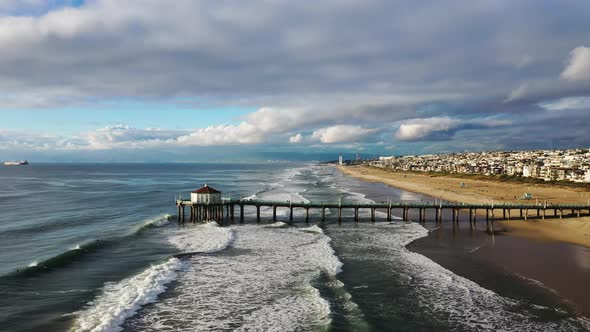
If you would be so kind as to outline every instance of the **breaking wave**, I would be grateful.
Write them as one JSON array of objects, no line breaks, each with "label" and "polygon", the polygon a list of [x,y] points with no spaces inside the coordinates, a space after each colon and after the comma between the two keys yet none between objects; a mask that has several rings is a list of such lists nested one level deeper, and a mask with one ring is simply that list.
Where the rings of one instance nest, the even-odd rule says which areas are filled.
[{"label": "breaking wave", "polygon": [[204,224],[195,226],[189,226],[180,230],[169,237],[168,241],[176,247],[181,253],[181,255],[185,255],[189,253],[211,253],[220,251],[225,249],[230,245],[234,238],[234,231],[228,228],[222,227],[215,222],[209,222]]},{"label": "breaking wave", "polygon": [[166,285],[177,278],[177,271],[183,267],[183,262],[177,258],[173,257],[164,263],[152,266],[139,274],[115,283],[108,283],[103,287],[102,294],[97,297],[94,301],[89,303],[87,308],[77,313],[78,317],[75,322],[72,331],[81,332],[89,331],[96,332],[101,332],[122,331],[121,326],[126,319],[135,315],[142,306],[156,301],[159,295],[167,289]]},{"label": "breaking wave", "polygon": [[4,276],[11,276],[32,275],[63,267],[77,260],[83,259],[83,257],[95,251],[110,245],[114,245],[118,242],[130,236],[135,236],[140,234],[147,229],[155,227],[161,227],[167,225],[174,216],[167,214],[163,214],[146,220],[132,231],[129,235],[116,238],[104,239],[95,239],[79,244],[75,245],[69,249],[55,256],[44,259],[39,259],[33,261],[25,267],[18,268],[12,273]]},{"label": "breaking wave", "polygon": [[180,250],[210,253],[212,249],[226,248],[211,255],[191,255],[186,258],[186,268],[179,276],[171,293],[153,305],[144,308],[140,314],[130,319],[125,325],[133,330],[149,331],[172,330],[183,331],[206,330],[273,331],[324,329],[331,323],[330,303],[323,298],[314,284],[321,274],[333,276],[340,272],[342,265],[330,246],[330,238],[317,226],[303,228],[291,227],[278,223],[273,227],[264,227],[253,225],[222,227],[207,224],[180,231],[169,238]]}]

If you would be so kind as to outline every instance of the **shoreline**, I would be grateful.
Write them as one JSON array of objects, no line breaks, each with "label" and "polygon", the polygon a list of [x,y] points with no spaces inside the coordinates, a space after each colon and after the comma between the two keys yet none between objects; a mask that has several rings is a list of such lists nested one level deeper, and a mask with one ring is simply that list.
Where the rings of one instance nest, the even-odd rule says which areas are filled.
[{"label": "shoreline", "polygon": [[[547,185],[503,182],[491,180],[485,180],[451,177],[453,176],[432,176],[413,173],[395,172],[364,166],[340,166],[335,166],[344,174],[368,182],[381,183],[404,190],[422,194],[449,201],[471,203],[489,203],[493,202],[512,203],[522,203],[524,200],[519,199],[525,192],[533,195],[531,202],[546,201],[553,203],[587,203],[590,196],[590,193],[582,188],[574,188],[554,187]],[[537,219],[529,214],[528,220],[496,221],[496,225],[500,226],[499,232],[536,241],[563,242],[583,246],[590,249],[590,216],[582,216],[578,218],[568,217],[561,219],[551,217],[544,220]]]},{"label": "shoreline", "polygon": [[[529,213],[529,220],[495,221],[495,237],[476,227],[472,229],[467,226],[439,227],[431,220],[426,220],[426,228],[437,230],[409,244],[407,248],[428,258],[455,273],[473,281],[488,289],[509,298],[513,297],[550,307],[556,304],[572,309],[581,317],[590,317],[590,296],[584,285],[590,276],[589,245],[585,235],[579,232],[579,226],[586,223],[586,233],[590,235],[590,217],[555,219],[550,217],[544,220],[534,221]],[[444,183],[429,183],[430,176],[389,172],[371,168],[349,167],[338,167],[343,174],[366,182],[377,183],[405,191],[417,193],[417,199],[436,198],[447,200],[453,196],[456,202],[469,197],[472,203],[489,202],[472,198],[486,190],[497,195],[505,195],[507,191],[502,191],[493,183],[481,183],[469,182],[467,188],[481,192],[468,197],[469,192],[456,192],[465,189],[458,184],[465,179],[445,178]],[[553,268],[548,268],[547,261],[552,262]],[[516,186],[512,191],[524,189]],[[535,191],[535,195],[544,193]]]}]

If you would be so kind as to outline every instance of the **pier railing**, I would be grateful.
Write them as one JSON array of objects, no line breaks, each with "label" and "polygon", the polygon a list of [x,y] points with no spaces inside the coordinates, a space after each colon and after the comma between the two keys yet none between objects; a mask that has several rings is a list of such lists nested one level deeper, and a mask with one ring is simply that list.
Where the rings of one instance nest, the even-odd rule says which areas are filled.
[{"label": "pier railing", "polygon": [[514,210],[519,211],[518,218],[527,220],[530,216],[529,211],[533,211],[533,218],[546,219],[547,211],[551,211],[553,217],[575,216],[580,217],[584,211],[590,216],[590,204],[554,204],[543,202],[535,204],[513,203],[493,203],[477,204],[444,202],[440,201],[432,202],[396,202],[392,201],[382,202],[337,202],[285,201],[262,200],[256,199],[225,199],[217,203],[198,203],[187,200],[175,200],[178,208],[178,222],[185,222],[185,207],[190,209],[190,221],[195,222],[205,220],[234,221],[236,208],[240,209],[239,221],[244,223],[244,208],[250,206],[256,208],[256,220],[260,223],[260,207],[273,208],[273,221],[277,220],[277,208],[289,208],[289,221],[293,221],[293,209],[305,209],[305,221],[309,222],[309,209],[319,209],[321,213],[321,221],[326,221],[326,210],[338,210],[338,222],[342,222],[343,218],[342,214],[343,210],[354,210],[354,222],[359,222],[359,209],[369,209],[372,222],[376,221],[376,210],[386,210],[386,221],[391,221],[393,211],[397,209],[401,211],[402,220],[408,221],[410,211],[418,211],[418,222],[426,222],[426,214],[428,210],[434,213],[434,221],[441,223],[443,210],[452,210],[452,221],[458,223],[460,211],[469,211],[469,224],[476,223],[477,215],[485,213],[487,227],[497,218],[496,212],[501,212],[501,219],[508,220],[517,216],[511,215]]}]

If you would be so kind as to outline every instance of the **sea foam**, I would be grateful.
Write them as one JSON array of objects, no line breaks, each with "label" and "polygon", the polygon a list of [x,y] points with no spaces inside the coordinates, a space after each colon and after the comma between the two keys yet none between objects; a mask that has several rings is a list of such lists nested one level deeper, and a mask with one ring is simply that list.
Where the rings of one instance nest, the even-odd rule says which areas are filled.
[{"label": "sea foam", "polygon": [[[398,287],[402,287],[408,291],[407,297],[414,300],[397,304],[402,307],[411,303],[415,307],[411,310],[419,311],[425,319],[440,320],[457,330],[475,330],[490,331],[494,330],[519,331],[551,330],[562,331],[575,330],[576,320],[565,317],[561,320],[551,321],[540,321],[531,310],[522,310],[526,307],[554,312],[554,308],[544,308],[499,295],[466,278],[457,275],[426,257],[407,249],[406,245],[419,238],[427,236],[428,230],[416,223],[406,223],[397,222],[385,224],[360,224],[353,227],[329,227],[330,234],[346,244],[339,246],[342,255],[350,260],[371,261],[383,267],[388,275],[399,276]],[[373,301],[384,301],[387,299],[376,297]],[[391,310],[403,310],[398,307]],[[401,315],[397,312],[392,314]]]},{"label": "sea foam", "polygon": [[[172,330],[178,331],[215,330],[271,331],[324,329],[330,323],[330,306],[312,285],[321,274],[333,276],[339,272],[342,265],[329,245],[331,239],[318,227],[301,228],[295,227],[261,227],[257,225],[243,225],[220,229],[234,231],[230,249],[213,255],[197,255],[189,257],[187,268],[178,278],[173,295],[144,309],[141,314],[126,323],[131,329],[145,331]],[[184,245],[183,248],[197,246],[208,237],[194,233],[192,237],[187,237],[185,241],[195,241],[195,245]],[[211,231],[207,227],[192,227],[203,234]],[[218,227],[212,226],[213,230],[219,231]],[[212,237],[220,236],[217,232]]]},{"label": "sea foam", "polygon": [[192,227],[190,226],[180,229],[168,238],[168,241],[181,251],[183,253],[212,253],[226,249],[231,243],[234,237],[234,232],[232,229],[221,227],[215,222],[209,222],[204,224]]},{"label": "sea foam", "polygon": [[177,271],[182,268],[183,264],[178,258],[171,258],[164,263],[152,266],[144,271],[130,278],[125,279],[115,283],[106,283],[101,294],[98,298],[91,302],[87,308],[78,313],[78,317],[72,329],[77,332],[87,331],[98,332],[121,331],[121,326],[126,319],[135,315],[140,308],[149,303],[156,301],[158,295],[166,290],[166,285],[177,277]]}]

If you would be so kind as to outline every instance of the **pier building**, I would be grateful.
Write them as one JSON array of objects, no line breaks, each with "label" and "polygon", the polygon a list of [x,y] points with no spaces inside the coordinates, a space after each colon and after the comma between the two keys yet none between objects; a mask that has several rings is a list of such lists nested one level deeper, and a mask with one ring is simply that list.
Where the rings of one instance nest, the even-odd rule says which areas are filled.
[{"label": "pier building", "polygon": [[208,204],[218,204],[222,202],[221,192],[213,188],[208,186],[208,184],[204,184],[204,186],[191,192],[191,202],[199,204],[201,203]]}]

